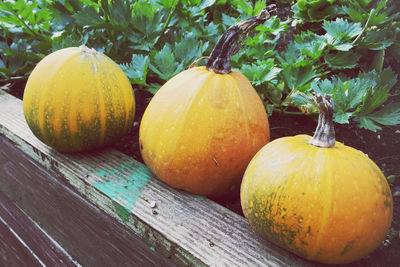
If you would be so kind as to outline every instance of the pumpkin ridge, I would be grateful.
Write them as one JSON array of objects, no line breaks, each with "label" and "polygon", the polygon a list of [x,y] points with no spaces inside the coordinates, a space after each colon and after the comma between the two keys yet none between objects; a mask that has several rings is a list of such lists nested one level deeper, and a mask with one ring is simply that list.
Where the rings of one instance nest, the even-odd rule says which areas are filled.
[{"label": "pumpkin ridge", "polygon": [[[98,115],[100,126],[99,137],[99,141],[102,142],[103,142],[105,138],[106,124],[106,119],[107,113],[105,107],[105,102],[104,95],[102,90],[98,90],[98,106],[97,104],[98,110]],[[102,81],[98,80],[95,81],[99,84],[96,86],[102,87]]]},{"label": "pumpkin ridge", "polygon": [[[315,259],[318,255],[320,251],[321,247],[321,240],[326,237],[326,230],[332,211],[333,202],[332,204],[333,195],[332,184],[334,182],[332,176],[334,172],[332,168],[331,164],[325,164],[321,166],[325,165],[327,169],[323,168],[318,171],[323,173],[325,177],[325,181],[324,188],[322,188],[323,194],[324,199],[320,201],[324,201],[324,208],[322,212],[318,230],[319,232],[316,240],[315,245],[309,256],[310,259]],[[313,155],[314,158],[319,158],[320,156],[318,152],[322,152],[325,156],[330,155],[324,161],[330,163],[332,156],[327,153],[324,153],[324,148],[319,148],[317,153],[310,151]],[[318,172],[315,176],[319,177],[322,175]]]},{"label": "pumpkin ridge", "polygon": [[[47,81],[41,89],[42,90],[41,95],[51,95],[48,97],[40,97],[37,108],[38,108],[37,119],[39,127],[41,134],[45,140],[49,140],[51,135],[45,128],[45,122],[46,114],[45,105],[44,105],[46,101],[54,101],[55,97],[51,97],[59,92],[52,86],[59,79],[58,75],[52,75],[49,81]],[[79,56],[79,51],[74,51],[71,49],[72,56],[69,57],[68,60],[65,60],[54,69],[54,73],[56,73],[62,69],[73,59]],[[62,114],[62,105],[55,105],[54,111],[52,112],[53,116],[57,116],[64,117],[56,113],[60,110]],[[53,131],[58,131],[60,130],[55,130],[52,124]]]}]

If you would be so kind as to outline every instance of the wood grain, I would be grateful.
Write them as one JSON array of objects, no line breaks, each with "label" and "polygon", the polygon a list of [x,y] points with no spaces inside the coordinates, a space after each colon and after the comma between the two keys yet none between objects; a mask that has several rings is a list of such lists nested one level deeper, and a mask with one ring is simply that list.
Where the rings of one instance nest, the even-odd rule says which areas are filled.
[{"label": "wood grain", "polygon": [[9,266],[78,266],[80,265],[69,255],[34,222],[11,201],[4,194],[0,192],[0,262]]},{"label": "wood grain", "polygon": [[[55,244],[59,244],[76,262],[85,266],[131,266],[133,262],[139,266],[174,266],[173,262],[154,250],[151,244],[146,242],[133,233],[125,226],[84,199],[71,188],[45,170],[36,162],[32,162],[30,158],[12,145],[8,140],[0,135],[0,167],[2,171],[0,175],[0,221],[14,231],[17,239],[4,241],[2,246],[6,251],[8,245],[19,242],[27,245],[25,250],[17,249],[25,256],[20,260],[29,262],[36,259],[40,265],[51,266],[74,266],[54,261],[60,259],[68,263],[65,259],[60,256],[58,250],[52,248],[52,244],[49,240],[53,239]],[[37,222],[36,229],[43,228],[50,237],[46,237],[43,232],[31,231],[35,226],[34,222],[30,222],[16,208],[12,210],[6,207],[7,200],[1,197],[4,194],[23,209],[26,214]],[[6,260],[8,266],[19,266],[11,263]],[[34,255],[33,259],[28,257]]]},{"label": "wood grain", "polygon": [[104,149],[90,153],[74,154],[60,154],[46,146],[32,135],[23,117],[21,101],[9,95],[0,92],[0,134],[6,137],[25,153],[56,176],[60,180],[64,181],[96,206],[118,220],[136,234],[144,238],[159,251],[180,265],[239,266],[316,266],[262,239],[252,231],[245,219],[208,199],[172,189],[157,179],[144,165],[117,151],[110,149]]}]

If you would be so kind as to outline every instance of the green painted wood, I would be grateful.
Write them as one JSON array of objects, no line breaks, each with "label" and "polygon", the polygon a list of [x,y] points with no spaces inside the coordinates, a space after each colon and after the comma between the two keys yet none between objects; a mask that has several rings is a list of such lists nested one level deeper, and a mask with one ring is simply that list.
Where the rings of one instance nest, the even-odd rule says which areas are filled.
[{"label": "green painted wood", "polygon": [[[15,238],[4,236],[4,227],[0,231],[0,266],[36,266],[34,262],[48,266],[132,266],[134,262],[138,266],[177,266],[172,261],[160,253],[152,249],[152,245],[136,235],[124,225],[105,213],[75,192],[69,185],[52,175],[39,164],[10,143],[10,141],[0,135],[0,222],[10,229]],[[12,204],[17,207],[12,208]]]},{"label": "green painted wood", "polygon": [[24,119],[21,101],[5,93],[0,91],[0,134],[12,141],[16,147],[20,149],[59,178],[69,184],[84,197],[111,216],[117,219],[135,233],[144,238],[157,250],[181,265],[238,266],[316,266],[262,239],[252,231],[245,218],[238,215],[208,199],[173,189],[160,181],[142,164],[127,156],[113,149],[104,149],[90,153],[70,154],[61,154],[46,146],[33,136]]}]

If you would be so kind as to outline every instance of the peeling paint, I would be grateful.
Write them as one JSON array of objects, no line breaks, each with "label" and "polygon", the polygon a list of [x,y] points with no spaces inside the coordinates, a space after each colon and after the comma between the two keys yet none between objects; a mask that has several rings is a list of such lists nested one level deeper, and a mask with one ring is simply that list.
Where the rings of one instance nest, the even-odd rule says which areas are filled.
[{"label": "peeling paint", "polygon": [[133,161],[129,162],[125,162],[116,168],[108,167],[110,168],[100,168],[90,173],[102,178],[104,178],[99,181],[94,182],[92,185],[97,189],[108,196],[119,205],[122,206],[117,208],[115,204],[113,203],[117,210],[117,214],[121,217],[118,212],[122,212],[122,217],[124,217],[122,208],[130,213],[141,193],[146,187],[149,182],[152,178],[151,172],[145,167],[140,165]]}]

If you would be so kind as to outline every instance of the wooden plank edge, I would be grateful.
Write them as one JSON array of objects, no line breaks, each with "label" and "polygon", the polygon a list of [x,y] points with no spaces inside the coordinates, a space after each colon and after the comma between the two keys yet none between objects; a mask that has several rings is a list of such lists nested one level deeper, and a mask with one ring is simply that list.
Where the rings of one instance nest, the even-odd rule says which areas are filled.
[{"label": "wooden plank edge", "polygon": [[[0,91],[0,134],[12,141],[16,146],[59,178],[67,181],[78,192],[108,214],[117,219],[137,234],[143,237],[159,251],[181,265],[216,265],[235,266],[243,264],[258,266],[279,266],[283,265],[316,266],[258,237],[251,229],[244,218],[207,199],[200,200],[197,196],[174,190],[150,176],[148,192],[141,192],[140,198],[132,205],[126,205],[125,200],[116,199],[92,184],[105,181],[101,174],[82,166],[81,161],[93,161],[96,165],[112,157],[114,164],[124,165],[127,161],[131,164],[141,164],[114,150],[105,149],[100,152],[67,155],[59,153],[49,148],[34,137],[27,126],[23,116],[22,107],[22,101]],[[184,218],[170,218],[167,213],[160,216],[152,216],[153,209],[149,207],[149,203],[156,194],[165,194],[164,199],[158,199],[160,207],[165,205],[167,209],[174,205],[174,215],[179,215],[179,208],[190,208],[189,212],[195,214],[185,213],[194,220],[189,221]],[[120,170],[115,173],[111,171],[106,174],[118,184],[126,173]],[[175,231],[170,231],[163,226],[171,227]],[[219,240],[219,236],[230,240]],[[233,240],[239,237],[246,240]],[[230,233],[234,233],[237,237],[232,237]],[[236,246],[232,246],[231,241],[235,242]],[[221,223],[223,227],[215,227]],[[216,222],[217,218],[221,220]]]},{"label": "wooden plank edge", "polygon": [[0,191],[0,228],[4,227],[0,232],[1,239],[0,240],[0,258],[1,262],[13,265],[24,265],[37,266],[50,265],[55,266],[59,265],[68,266],[82,266],[75,260],[33,220],[21,210],[9,199]]},{"label": "wooden plank edge", "polygon": [[[7,139],[0,135],[0,192],[6,195],[16,206],[23,207],[23,212],[38,223],[45,232],[55,240],[67,251],[84,266],[130,266],[133,262],[139,266],[175,266],[172,261],[157,251],[148,243],[114,218],[110,216],[76,192],[67,184],[53,175],[41,165],[17,148]],[[14,265],[6,260],[7,265]]]}]

